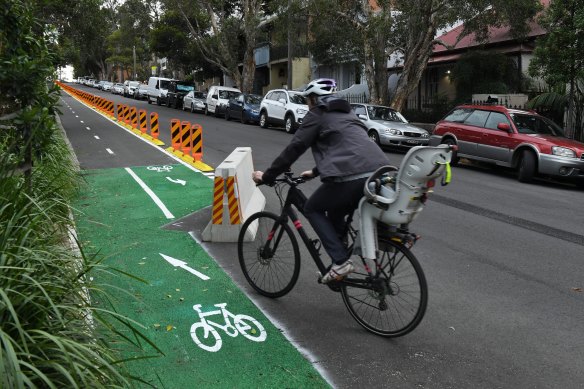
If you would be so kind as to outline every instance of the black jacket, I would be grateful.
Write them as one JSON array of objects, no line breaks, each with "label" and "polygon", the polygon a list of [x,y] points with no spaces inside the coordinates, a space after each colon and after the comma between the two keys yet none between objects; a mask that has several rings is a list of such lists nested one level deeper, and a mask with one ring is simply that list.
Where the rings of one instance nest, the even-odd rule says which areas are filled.
[{"label": "black jacket", "polygon": [[288,170],[293,163],[310,147],[316,163],[315,173],[320,175],[322,180],[337,177],[342,177],[374,171],[380,167],[390,163],[378,145],[369,139],[366,128],[351,109],[350,105],[346,100],[333,96],[325,96],[319,100],[319,104],[311,109],[305,117],[303,123],[297,131],[290,143],[274,161],[270,167],[263,175],[262,181],[268,184],[272,183],[276,177]]}]

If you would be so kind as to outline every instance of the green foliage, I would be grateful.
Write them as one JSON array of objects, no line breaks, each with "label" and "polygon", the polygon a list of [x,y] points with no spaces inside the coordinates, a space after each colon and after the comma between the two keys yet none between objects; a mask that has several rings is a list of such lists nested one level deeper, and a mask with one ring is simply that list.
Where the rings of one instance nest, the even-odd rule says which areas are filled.
[{"label": "green foliage", "polygon": [[451,75],[451,80],[456,83],[457,102],[467,102],[471,100],[472,94],[481,93],[492,93],[499,94],[516,92],[520,90],[522,79],[515,63],[512,59],[502,54],[482,51],[469,51],[462,56],[454,68]]}]

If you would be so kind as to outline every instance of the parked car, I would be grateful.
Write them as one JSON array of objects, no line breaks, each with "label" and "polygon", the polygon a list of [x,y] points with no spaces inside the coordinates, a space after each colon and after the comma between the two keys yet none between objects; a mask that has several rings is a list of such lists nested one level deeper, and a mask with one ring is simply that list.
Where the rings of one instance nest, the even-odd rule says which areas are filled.
[{"label": "parked car", "polygon": [[183,99],[183,103],[182,110],[189,110],[192,112],[198,111],[204,113],[206,110],[206,102],[207,94],[203,92],[195,91],[190,91]]},{"label": "parked car", "polygon": [[206,102],[205,114],[208,115],[212,113],[217,117],[224,114],[228,104],[229,100],[233,98],[242,92],[236,88],[227,87],[223,86],[211,86],[207,95]]},{"label": "parked car", "polygon": [[534,112],[512,109],[497,105],[462,105],[455,108],[437,123],[430,141],[431,146],[442,143],[458,145],[458,149],[451,162],[456,163],[460,157],[481,161],[518,170],[518,179],[522,182],[531,182],[536,175],[554,176],[552,177],[576,179],[580,185],[584,179],[584,143],[579,142],[565,137],[563,130],[552,121]]},{"label": "parked car", "polygon": [[101,80],[97,82],[96,87],[97,89],[102,90],[103,90],[103,86],[106,81],[105,80]]},{"label": "parked car", "polygon": [[276,89],[268,92],[260,103],[260,116],[259,123],[261,127],[266,128],[271,124],[283,125],[286,132],[290,133],[294,133],[302,121],[308,110],[305,98],[300,92],[283,89]]},{"label": "parked car", "polygon": [[166,105],[177,109],[183,107],[183,99],[190,91],[194,91],[195,86],[191,83],[185,81],[173,80],[169,83],[166,99]]},{"label": "parked car", "polygon": [[371,140],[381,146],[409,147],[429,145],[429,133],[424,129],[412,125],[397,111],[389,107],[374,105],[353,103],[351,106],[355,113],[362,121],[367,128],[368,134]]},{"label": "parked car", "polygon": [[172,79],[168,78],[156,77],[150,77],[148,83],[148,87],[147,98],[148,104],[155,103],[159,105],[166,101],[167,94],[168,92],[168,88]]},{"label": "parked car", "polygon": [[123,96],[126,97],[134,97],[135,92],[136,88],[140,85],[140,81],[136,81],[126,80],[124,83],[124,89]]},{"label": "parked car", "polygon": [[259,123],[259,113],[262,96],[254,94],[249,94],[241,93],[230,100],[225,113],[225,120],[237,119],[241,121],[241,123],[245,124],[249,122]]},{"label": "parked car", "polygon": [[141,83],[134,91],[134,98],[140,100],[147,98],[148,86],[147,84],[143,84]]},{"label": "parked car", "polygon": [[111,91],[112,87],[113,87],[113,83],[108,81],[105,81],[102,86],[102,90],[105,91]]},{"label": "parked car", "polygon": [[112,93],[115,94],[123,95],[124,91],[124,85],[121,83],[116,83],[112,88]]}]

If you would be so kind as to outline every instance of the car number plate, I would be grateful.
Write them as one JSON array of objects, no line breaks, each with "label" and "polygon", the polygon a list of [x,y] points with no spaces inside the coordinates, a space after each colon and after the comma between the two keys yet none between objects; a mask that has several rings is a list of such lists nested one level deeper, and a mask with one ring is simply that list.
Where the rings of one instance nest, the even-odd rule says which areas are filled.
[{"label": "car number plate", "polygon": [[406,140],[406,143],[411,144],[419,144],[420,142],[416,140]]}]

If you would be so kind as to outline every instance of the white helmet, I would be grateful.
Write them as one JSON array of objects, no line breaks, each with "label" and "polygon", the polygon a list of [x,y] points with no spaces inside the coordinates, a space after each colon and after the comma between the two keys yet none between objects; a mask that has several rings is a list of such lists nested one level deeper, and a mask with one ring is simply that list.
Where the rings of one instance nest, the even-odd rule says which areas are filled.
[{"label": "white helmet", "polygon": [[315,94],[319,96],[328,95],[332,94],[332,93],[336,92],[336,83],[334,79],[320,78],[310,82],[302,93],[303,96],[307,96],[311,94]]}]

